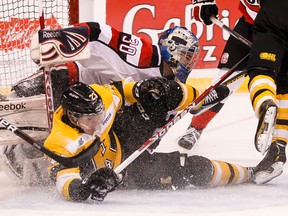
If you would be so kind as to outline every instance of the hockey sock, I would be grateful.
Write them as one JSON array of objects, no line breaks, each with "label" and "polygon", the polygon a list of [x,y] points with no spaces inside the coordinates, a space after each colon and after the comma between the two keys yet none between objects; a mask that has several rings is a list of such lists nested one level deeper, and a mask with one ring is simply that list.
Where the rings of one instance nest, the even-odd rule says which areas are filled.
[{"label": "hockey sock", "polygon": [[203,130],[209,123],[217,114],[221,109],[223,107],[224,103],[219,103],[210,109],[201,114],[197,116],[193,116],[192,119],[191,123],[191,127],[193,127],[199,130]]},{"label": "hockey sock", "polygon": [[213,176],[209,184],[209,186],[213,187],[220,186],[229,185],[233,185],[242,183],[246,183],[250,180],[250,175],[248,169],[245,167],[240,166],[226,162],[211,160],[214,169]]},{"label": "hockey sock", "polygon": [[253,108],[257,117],[259,117],[261,104],[266,100],[271,99],[275,104],[276,102],[276,86],[274,78],[272,75],[260,75],[252,76],[253,72],[250,72],[250,79],[248,84],[248,88],[250,93],[250,97]]}]

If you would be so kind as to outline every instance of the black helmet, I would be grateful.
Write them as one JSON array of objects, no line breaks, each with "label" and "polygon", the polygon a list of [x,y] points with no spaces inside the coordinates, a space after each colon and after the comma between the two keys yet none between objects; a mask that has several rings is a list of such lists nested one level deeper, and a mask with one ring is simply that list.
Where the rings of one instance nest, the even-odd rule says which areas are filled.
[{"label": "black helmet", "polygon": [[71,122],[75,125],[77,125],[77,121],[81,115],[86,114],[98,114],[96,115],[103,113],[104,109],[104,105],[101,98],[99,94],[95,91],[88,85],[84,83],[80,82],[79,82],[75,84],[66,89],[62,95],[61,100],[61,105],[65,114],[66,114]]}]

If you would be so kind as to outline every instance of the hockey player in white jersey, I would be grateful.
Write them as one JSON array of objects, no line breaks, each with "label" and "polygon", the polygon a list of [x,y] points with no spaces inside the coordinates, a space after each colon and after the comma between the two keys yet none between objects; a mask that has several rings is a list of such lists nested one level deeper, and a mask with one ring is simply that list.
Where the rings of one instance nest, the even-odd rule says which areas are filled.
[{"label": "hockey player in white jersey", "polygon": [[[52,68],[51,74],[54,91],[56,92],[62,89],[60,86],[69,85],[79,81],[89,84],[93,83],[104,84],[130,77],[134,80],[140,80],[157,76],[162,76],[171,79],[175,78],[181,82],[185,83],[188,76],[198,59],[200,47],[197,39],[193,33],[189,31],[184,27],[178,27],[172,28],[163,33],[162,37],[169,37],[169,44],[161,44],[161,38],[158,44],[153,44],[137,36],[121,32],[110,26],[94,22],[89,23],[82,23],[75,25],[75,27],[84,26],[88,27],[89,37],[89,44],[91,56],[89,59],[57,65]],[[43,82],[43,75],[40,73],[32,78],[30,77],[15,84],[13,88],[18,96],[29,96],[41,93],[44,93]],[[34,83],[32,87],[26,84]]]}]

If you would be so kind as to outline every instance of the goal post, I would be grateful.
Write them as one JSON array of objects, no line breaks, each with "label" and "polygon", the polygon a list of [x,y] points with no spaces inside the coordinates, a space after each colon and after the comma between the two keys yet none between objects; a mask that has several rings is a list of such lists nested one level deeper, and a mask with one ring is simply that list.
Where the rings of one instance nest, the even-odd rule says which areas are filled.
[{"label": "goal post", "polygon": [[[31,98],[27,102],[25,98],[13,98],[13,101],[5,101],[5,95],[10,93],[12,85],[20,80],[28,77],[37,72],[39,66],[34,63],[30,55],[30,43],[32,35],[40,28],[40,24],[39,15],[43,14],[39,12],[39,0],[0,0],[0,90],[0,115],[22,130],[34,139],[41,140],[47,137],[49,125],[47,121],[47,113],[44,107],[47,103],[43,96]],[[48,29],[55,29],[68,26],[79,22],[79,0],[42,0],[42,6],[44,10],[45,27]],[[0,145],[26,143],[20,137],[16,136],[6,129],[0,126]],[[25,113],[21,108],[25,109]]]},{"label": "goal post", "polygon": [[[31,75],[37,71],[38,67],[31,59],[29,47],[32,34],[38,29],[40,28],[39,17],[39,0],[0,0],[0,39],[1,37],[0,46],[0,94],[9,94],[12,85],[18,81]],[[62,27],[66,27],[79,21],[79,0],[42,0],[42,4],[44,9],[45,24],[46,28],[55,29]]]}]

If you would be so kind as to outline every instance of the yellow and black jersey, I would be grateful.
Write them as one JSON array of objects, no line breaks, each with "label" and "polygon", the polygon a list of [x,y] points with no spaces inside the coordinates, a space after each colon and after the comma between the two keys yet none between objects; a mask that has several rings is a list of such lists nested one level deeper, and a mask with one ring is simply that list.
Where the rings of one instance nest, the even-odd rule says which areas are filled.
[{"label": "yellow and black jersey", "polygon": [[[116,116],[112,129],[117,135],[120,141],[122,148],[123,153],[128,156],[147,140],[151,137],[153,133],[156,129],[161,127],[167,123],[171,119],[168,117],[173,117],[177,111],[182,110],[187,107],[190,103],[198,97],[199,93],[196,89],[189,85],[188,85],[173,81],[168,81],[169,86],[169,90],[168,94],[164,97],[157,100],[152,100],[146,101],[143,99],[139,98],[138,101],[133,97],[129,97],[131,106],[123,106]],[[123,90],[127,91],[128,87],[131,89],[136,86],[128,83]],[[127,94],[125,91],[125,98]],[[172,116],[168,115],[172,113]],[[133,91],[129,91],[133,93]]]},{"label": "yellow and black jersey", "polygon": [[[99,150],[88,165],[83,168],[81,167],[66,169],[57,163],[52,161],[52,166],[49,168],[50,176],[56,180],[56,185],[57,189],[66,199],[70,199],[69,184],[75,179],[81,179],[90,175],[91,173],[100,168],[105,167],[113,168],[118,166],[121,161],[121,147],[117,136],[110,130],[117,112],[122,105],[122,97],[117,89],[113,86],[105,85],[107,86],[94,85],[90,86],[101,95],[106,111],[105,119],[102,121],[99,134],[100,134],[101,145]],[[95,137],[82,132],[80,128],[72,127],[71,124],[66,124],[67,120],[64,115],[62,107],[59,107],[54,115],[53,127],[51,132],[44,144],[49,149],[59,155],[69,157],[76,155],[91,144],[95,139]]]},{"label": "yellow and black jersey", "polygon": [[[69,157],[76,155],[81,151],[89,146],[95,139],[94,135],[89,135],[83,132],[80,128],[71,126],[71,124],[66,124],[67,120],[62,108],[61,105],[56,111],[54,115],[53,126],[52,130],[45,142],[44,145],[57,154]],[[102,86],[94,84],[90,86],[101,95],[106,112],[105,117],[98,129],[97,133],[101,142],[107,137],[109,132],[111,128],[118,110],[122,107],[122,97],[119,92],[115,87],[108,85]]]},{"label": "yellow and black jersey", "polygon": [[[106,114],[98,132],[101,143],[100,148],[89,164],[82,167],[70,168],[65,168],[53,161],[49,170],[51,177],[55,179],[58,192],[67,199],[71,199],[71,193],[73,193],[71,185],[74,179],[80,180],[88,176],[96,170],[103,167],[115,168],[120,164],[122,157],[122,150],[126,153],[131,151],[131,146],[137,148],[142,144],[142,140],[150,138],[156,128],[163,126],[167,121],[167,114],[170,111],[183,109],[199,95],[198,91],[190,86],[173,81],[169,81],[169,92],[162,100],[156,99],[140,103],[141,98],[136,98],[134,93],[136,82],[129,82],[125,80],[121,82],[117,82],[112,85],[106,85],[102,86],[95,84],[90,85],[101,97],[106,110]],[[62,107],[60,106],[55,113],[52,131],[46,140],[44,144],[47,148],[59,155],[69,157],[74,156],[89,146],[95,140],[95,136],[84,133],[80,128],[71,126],[65,117]]]}]

